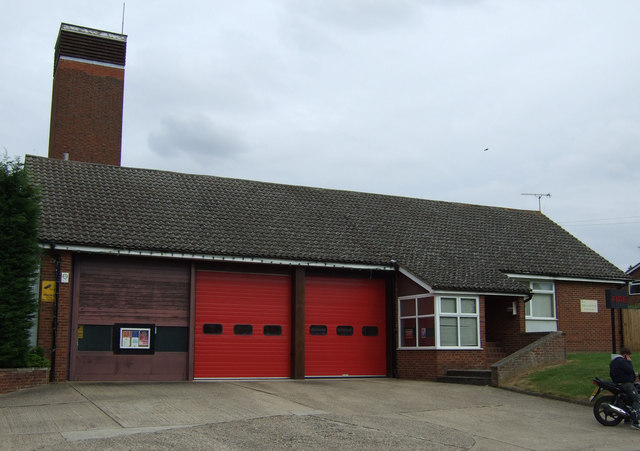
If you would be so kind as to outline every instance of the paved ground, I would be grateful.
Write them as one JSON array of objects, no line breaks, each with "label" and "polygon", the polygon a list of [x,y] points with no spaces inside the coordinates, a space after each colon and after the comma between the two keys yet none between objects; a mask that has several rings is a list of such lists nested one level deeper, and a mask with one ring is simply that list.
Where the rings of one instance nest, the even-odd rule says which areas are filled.
[{"label": "paved ground", "polygon": [[383,450],[387,449],[478,450],[640,450],[640,433],[624,425],[606,428],[595,422],[590,407],[524,395],[494,388],[390,379],[325,380],[150,383],[74,383],[56,384],[0,395],[0,449],[84,450],[89,449],[137,450],[142,449],[209,449],[213,450],[278,449],[327,450],[332,449]]}]

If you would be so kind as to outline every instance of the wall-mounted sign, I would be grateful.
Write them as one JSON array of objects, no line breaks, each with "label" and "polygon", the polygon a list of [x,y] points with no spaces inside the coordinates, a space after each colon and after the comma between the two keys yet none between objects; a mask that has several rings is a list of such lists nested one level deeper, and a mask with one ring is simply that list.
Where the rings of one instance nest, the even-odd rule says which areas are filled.
[{"label": "wall-mounted sign", "polygon": [[113,348],[115,353],[134,354],[154,354],[154,347],[155,325],[149,324],[114,324],[114,346]]},{"label": "wall-mounted sign", "polygon": [[56,281],[42,281],[41,296],[41,302],[55,302]]},{"label": "wall-mounted sign", "polygon": [[628,309],[628,295],[627,290],[606,290],[605,294],[606,296],[606,307],[614,309]]},{"label": "wall-mounted sign", "polygon": [[584,299],[580,301],[581,312],[584,313],[598,313],[598,301],[596,300],[588,300]]}]

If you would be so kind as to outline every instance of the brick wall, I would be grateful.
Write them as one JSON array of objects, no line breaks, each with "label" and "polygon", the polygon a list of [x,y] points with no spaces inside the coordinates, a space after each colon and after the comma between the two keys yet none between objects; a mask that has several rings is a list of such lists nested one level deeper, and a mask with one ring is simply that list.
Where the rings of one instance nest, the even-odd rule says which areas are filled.
[{"label": "brick wall", "polygon": [[49,380],[49,368],[20,368],[16,369],[0,369],[0,394],[14,391],[39,385],[47,384]]},{"label": "brick wall", "polygon": [[[71,316],[72,281],[66,284],[58,283],[58,317],[56,335],[55,358],[53,349],[54,325],[56,306],[55,302],[42,301],[42,292],[39,293],[40,305],[38,323],[38,335],[37,344],[44,349],[46,358],[52,362],[51,377],[53,381],[66,381],[68,377]],[[48,251],[43,254],[41,264],[41,281],[56,281],[56,255],[60,256],[60,272],[68,272],[72,280],[72,253],[68,252]],[[42,290],[42,283],[39,288]]]},{"label": "brick wall", "polygon": [[[558,330],[566,333],[566,344],[568,352],[598,352],[610,351],[612,339],[611,328],[611,311],[605,307],[605,290],[616,287],[597,283],[569,282],[557,281],[556,286],[556,300],[558,323]],[[598,313],[581,312],[581,300],[597,300]],[[616,331],[620,331],[619,315],[615,314]],[[616,337],[618,343],[621,337]]]},{"label": "brick wall", "polygon": [[49,157],[62,159],[64,154],[68,153],[71,160],[90,162],[120,166],[121,160],[122,116],[123,110],[124,68],[113,67],[65,59],[60,59],[54,76],[49,147]]},{"label": "brick wall", "polygon": [[561,332],[552,332],[542,337],[525,347],[491,366],[492,376],[492,385],[499,386],[521,373],[532,369],[565,362],[566,356],[565,333]]}]

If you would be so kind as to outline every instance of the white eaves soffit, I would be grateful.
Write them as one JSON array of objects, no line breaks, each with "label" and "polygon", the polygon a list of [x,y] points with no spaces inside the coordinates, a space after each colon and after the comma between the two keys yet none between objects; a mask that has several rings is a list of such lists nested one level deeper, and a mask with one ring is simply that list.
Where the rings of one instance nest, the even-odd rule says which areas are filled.
[{"label": "white eaves soffit", "polygon": [[558,281],[581,282],[601,283],[614,284],[627,284],[628,280],[618,279],[594,279],[574,277],[565,277],[543,276],[532,274],[528,274],[506,273],[506,276],[513,279],[526,280],[545,281],[543,280],[552,281]]},{"label": "white eaves soffit", "polygon": [[96,254],[166,258],[182,259],[204,261],[234,262],[247,263],[268,264],[288,266],[296,266],[319,267],[384,271],[391,271],[395,270],[394,264],[384,265],[332,262],[326,262],[295,260],[255,257],[230,256],[190,253],[135,250],[119,249],[98,247],[56,244],[41,244],[41,248],[92,254]]}]

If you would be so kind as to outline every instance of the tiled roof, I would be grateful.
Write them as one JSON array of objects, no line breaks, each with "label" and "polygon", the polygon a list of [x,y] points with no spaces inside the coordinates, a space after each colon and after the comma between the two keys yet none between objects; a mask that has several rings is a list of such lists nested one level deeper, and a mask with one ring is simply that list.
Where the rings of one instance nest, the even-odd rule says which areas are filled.
[{"label": "tiled roof", "polygon": [[523,292],[523,285],[504,276],[511,273],[595,279],[626,279],[624,273],[539,212],[269,183],[163,171],[112,166],[27,156],[25,166],[42,191],[42,212],[40,238],[41,242],[132,250],[172,252],[359,264],[389,264],[392,260],[436,289],[490,292]]}]

